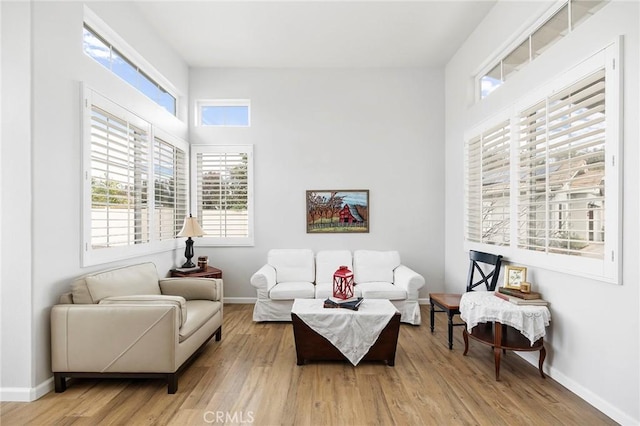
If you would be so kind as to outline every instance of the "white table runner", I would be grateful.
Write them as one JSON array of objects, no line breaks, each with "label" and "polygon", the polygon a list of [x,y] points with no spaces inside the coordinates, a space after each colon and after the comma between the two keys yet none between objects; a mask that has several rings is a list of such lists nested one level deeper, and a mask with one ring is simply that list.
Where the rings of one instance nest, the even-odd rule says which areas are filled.
[{"label": "white table runner", "polygon": [[495,296],[493,292],[475,291],[463,293],[460,303],[460,318],[466,322],[469,333],[478,323],[497,322],[510,326],[520,331],[524,336],[528,338],[532,345],[540,338],[546,335],[545,327],[549,325],[551,317],[549,309],[545,306],[538,306],[516,305]]},{"label": "white table runner", "polygon": [[331,342],[353,365],[357,365],[375,342],[381,332],[387,325],[397,310],[390,301],[381,299],[365,299],[360,306],[358,311],[341,308],[323,308],[323,299],[295,299],[291,312],[295,314],[313,330]]}]

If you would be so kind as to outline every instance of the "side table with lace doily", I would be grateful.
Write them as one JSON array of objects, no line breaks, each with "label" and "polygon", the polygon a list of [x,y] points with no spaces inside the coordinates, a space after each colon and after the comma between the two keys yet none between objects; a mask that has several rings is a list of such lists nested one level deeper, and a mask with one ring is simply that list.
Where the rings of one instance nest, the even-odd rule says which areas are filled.
[{"label": "side table with lace doily", "polygon": [[462,295],[460,303],[460,317],[466,324],[463,334],[465,345],[464,355],[467,355],[469,347],[469,337],[482,343],[493,347],[494,355],[496,380],[499,380],[501,353],[506,350],[521,351],[540,351],[538,367],[541,377],[545,378],[542,367],[546,354],[543,339],[546,334],[546,327],[550,324],[551,315],[547,306],[526,306],[514,304],[495,296],[493,292],[482,292],[468,292]]}]

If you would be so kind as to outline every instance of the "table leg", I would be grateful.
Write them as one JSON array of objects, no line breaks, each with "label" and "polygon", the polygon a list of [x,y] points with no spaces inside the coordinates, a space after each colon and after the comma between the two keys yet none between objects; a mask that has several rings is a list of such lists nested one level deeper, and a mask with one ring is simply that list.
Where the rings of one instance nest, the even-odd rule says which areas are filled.
[{"label": "table leg", "polygon": [[498,381],[499,377],[502,348],[501,346],[502,342],[502,324],[498,322],[494,322],[494,357],[495,369],[496,381]]},{"label": "table leg", "polygon": [[435,310],[434,303],[432,302],[430,302],[430,330],[432,334],[434,332],[434,328],[435,316],[434,318]]},{"label": "table leg", "polygon": [[463,330],[463,337],[465,345],[465,349],[463,355],[464,356],[466,356],[468,351],[469,345],[468,333],[465,324],[465,328]]},{"label": "table leg", "polygon": [[539,371],[543,379],[546,378],[543,372],[543,368],[542,368],[544,360],[545,360],[546,356],[546,350],[543,344],[540,350],[539,361]]},{"label": "table leg", "polygon": [[450,309],[448,312],[448,335],[449,349],[452,350],[453,342],[453,326],[454,328],[453,319],[454,314]]}]

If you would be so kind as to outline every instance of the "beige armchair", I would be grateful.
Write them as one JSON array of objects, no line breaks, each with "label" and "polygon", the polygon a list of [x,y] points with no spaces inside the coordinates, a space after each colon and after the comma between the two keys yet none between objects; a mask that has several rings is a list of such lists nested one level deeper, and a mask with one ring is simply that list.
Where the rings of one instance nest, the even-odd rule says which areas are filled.
[{"label": "beige armchair", "polygon": [[56,393],[66,390],[66,377],[164,378],[168,385],[168,394],[177,392],[177,376],[215,334],[216,342],[221,339],[223,307],[223,283],[221,279],[192,278],[175,278],[159,279],[154,263],[144,263],[95,273],[76,279],[72,284],[72,292],[61,296],[60,303],[52,308],[51,317],[52,368]]}]

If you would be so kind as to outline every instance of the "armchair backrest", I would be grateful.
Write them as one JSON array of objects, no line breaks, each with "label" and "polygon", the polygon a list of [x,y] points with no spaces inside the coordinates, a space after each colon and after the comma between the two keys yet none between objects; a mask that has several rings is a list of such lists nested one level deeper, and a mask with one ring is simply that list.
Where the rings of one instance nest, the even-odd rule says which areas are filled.
[{"label": "armchair backrest", "polygon": [[268,259],[267,263],[275,269],[276,273],[276,282],[314,282],[315,275],[314,256],[313,251],[309,249],[273,249],[268,252]]},{"label": "armchair backrest", "polygon": [[317,252],[316,256],[316,274],[315,283],[318,284],[333,283],[333,276],[340,266],[346,266],[351,270],[353,270],[352,261],[352,256],[350,250],[325,250]]},{"label": "armchair backrest", "polygon": [[76,279],[72,282],[72,293],[73,303],[78,304],[84,304],[99,303],[101,299],[108,297],[120,296],[143,295],[160,295],[159,279],[155,265],[149,262],[123,267],[95,272]]},{"label": "armchair backrest", "polygon": [[353,257],[354,277],[356,283],[371,282],[386,282],[393,283],[394,279],[394,271],[401,263],[400,255],[398,251],[383,251],[361,250],[356,250]]}]

